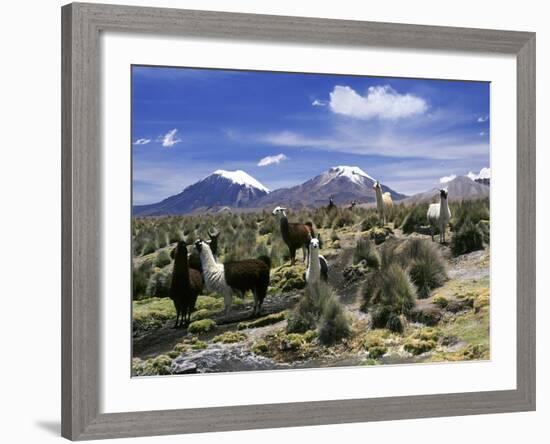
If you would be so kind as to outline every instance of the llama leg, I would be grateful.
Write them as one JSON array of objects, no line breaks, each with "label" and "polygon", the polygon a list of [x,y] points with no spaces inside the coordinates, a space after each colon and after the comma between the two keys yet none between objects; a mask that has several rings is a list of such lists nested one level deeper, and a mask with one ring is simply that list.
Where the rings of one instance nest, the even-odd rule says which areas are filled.
[{"label": "llama leg", "polygon": [[176,309],[177,314],[176,315],[176,320],[173,328],[177,329],[179,325],[180,311],[179,309]]},{"label": "llama leg", "polygon": [[252,316],[255,316],[257,313],[258,303],[258,299],[257,290],[255,289],[253,289],[254,303],[253,307]]},{"label": "llama leg", "polygon": [[231,311],[232,296],[232,292],[230,291],[225,291],[223,296],[224,296],[225,317],[228,317]]},{"label": "llama leg", "polygon": [[295,260],[296,250],[292,248],[291,250],[290,248],[291,265],[293,266],[295,264]]}]

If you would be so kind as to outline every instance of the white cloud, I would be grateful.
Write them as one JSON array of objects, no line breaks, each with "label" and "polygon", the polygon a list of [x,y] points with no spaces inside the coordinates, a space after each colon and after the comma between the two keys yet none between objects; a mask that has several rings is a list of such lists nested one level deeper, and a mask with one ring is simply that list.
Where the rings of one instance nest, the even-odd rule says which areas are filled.
[{"label": "white cloud", "polygon": [[450,174],[452,175],[441,177],[439,180],[440,183],[443,184],[450,182],[456,178],[457,176],[454,174]]},{"label": "white cloud", "polygon": [[478,117],[477,122],[480,123],[486,122],[489,118],[489,116],[487,115],[483,116]]},{"label": "white cloud", "polygon": [[486,132],[482,131],[480,133],[479,131],[479,136],[485,136],[486,134]]},{"label": "white cloud", "polygon": [[322,107],[326,106],[327,103],[325,101],[321,101],[321,100],[316,99],[312,102],[312,106],[317,106]]},{"label": "white cloud", "polygon": [[465,140],[461,137],[435,136],[428,139],[421,137],[413,137],[408,135],[384,134],[370,134],[366,131],[354,134],[343,127],[334,134],[327,136],[310,136],[288,131],[264,134],[257,137],[259,141],[281,147],[304,148],[313,148],[328,151],[334,151],[352,154],[369,155],[382,155],[390,157],[421,157],[435,159],[457,159],[486,157],[489,152],[489,146],[487,142],[481,142],[477,140]]},{"label": "white cloud", "polygon": [[287,156],[281,153],[281,154],[276,155],[272,156],[267,156],[263,158],[258,162],[257,166],[261,167],[270,165],[274,164],[278,164],[285,160],[289,159],[288,158]]},{"label": "white cloud", "polygon": [[163,148],[164,147],[171,147],[180,142],[181,142],[181,139],[177,138],[177,134],[178,130],[176,129],[172,129],[165,134],[160,136],[159,139],[162,143]]},{"label": "white cloud", "polygon": [[330,108],[334,113],[352,117],[357,119],[368,120],[377,118],[384,120],[395,120],[403,118],[411,117],[425,113],[429,107],[424,99],[410,94],[400,94],[388,85],[368,87],[367,96],[362,96],[350,87],[337,85],[330,94]]},{"label": "white cloud", "polygon": [[132,144],[137,145],[145,145],[151,142],[151,139],[143,138],[139,138]]}]

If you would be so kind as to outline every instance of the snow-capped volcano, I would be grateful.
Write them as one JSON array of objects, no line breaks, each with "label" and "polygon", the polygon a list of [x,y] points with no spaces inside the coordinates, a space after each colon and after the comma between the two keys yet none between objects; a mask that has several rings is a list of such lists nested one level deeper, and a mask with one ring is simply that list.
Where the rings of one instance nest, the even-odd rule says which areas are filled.
[{"label": "snow-capped volcano", "polygon": [[[258,200],[251,202],[249,206],[260,207],[266,207],[275,205],[298,206],[311,206],[316,207],[327,205],[331,196],[337,205],[347,205],[354,200],[360,203],[375,202],[375,193],[373,187],[375,179],[357,166],[333,166],[319,175],[299,185],[289,188],[274,191]],[[406,197],[382,184],[383,192],[389,192],[396,201]]]},{"label": "snow-capped volcano", "polygon": [[134,216],[173,215],[190,213],[196,210],[207,210],[222,207],[242,207],[247,206],[253,201],[267,195],[271,191],[257,180],[242,170],[231,171],[217,170],[205,178],[186,188],[180,193],[155,204],[134,206]]},{"label": "snow-capped volcano", "polygon": [[336,178],[341,177],[349,179],[352,182],[361,185],[364,179],[365,178],[369,179],[374,182],[376,180],[369,175],[360,168],[356,166],[337,166],[329,169],[327,172],[323,173],[323,176],[326,180],[325,184]]},{"label": "snow-capped volcano", "polygon": [[244,171],[240,170],[232,171],[220,170],[216,170],[212,175],[218,175],[240,185],[244,185],[264,191],[268,193],[271,191],[257,180]]}]

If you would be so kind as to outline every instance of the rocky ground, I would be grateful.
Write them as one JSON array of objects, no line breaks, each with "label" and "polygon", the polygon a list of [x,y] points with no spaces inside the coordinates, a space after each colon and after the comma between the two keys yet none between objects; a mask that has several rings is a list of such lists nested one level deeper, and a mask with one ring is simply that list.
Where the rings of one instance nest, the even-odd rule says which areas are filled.
[{"label": "rocky ground", "polygon": [[[251,320],[252,298],[236,299],[229,319],[223,317],[223,301],[213,295],[200,296],[189,329],[173,329],[175,313],[170,299],[148,299],[134,302],[133,375],[138,376],[193,373],[362,365],[373,365],[481,359],[489,359],[489,248],[453,258],[447,246],[440,246],[447,263],[449,280],[426,299],[417,300],[412,318],[401,335],[385,329],[371,329],[370,316],[360,310],[361,302],[357,296],[362,270],[352,266],[353,254],[358,234],[356,229],[344,228],[338,232],[339,240],[330,240],[329,232],[320,231],[324,242],[322,252],[328,259],[330,266],[330,283],[352,320],[352,336],[330,347],[320,345],[315,330],[302,334],[286,333],[287,315],[303,295],[303,263],[292,267],[288,263],[272,271],[272,283],[260,317]],[[405,237],[399,230],[393,230],[391,236],[401,239]]]}]

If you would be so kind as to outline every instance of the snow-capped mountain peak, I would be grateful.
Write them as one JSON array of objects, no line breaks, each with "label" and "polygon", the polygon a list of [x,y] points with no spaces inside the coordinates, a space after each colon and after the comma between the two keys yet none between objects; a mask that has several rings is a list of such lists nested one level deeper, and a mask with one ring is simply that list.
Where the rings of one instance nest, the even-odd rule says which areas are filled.
[{"label": "snow-capped mountain peak", "polygon": [[360,168],[356,166],[345,166],[337,166],[330,168],[327,172],[327,181],[324,183],[327,183],[337,177],[344,177],[359,185],[363,183],[363,179],[366,178],[374,181],[376,180],[369,175]]},{"label": "snow-capped mountain peak", "polygon": [[221,170],[222,169],[214,171],[213,175],[217,175],[232,181],[237,184],[247,186],[258,189],[267,193],[271,191],[257,180],[244,171],[240,170],[233,171]]}]

